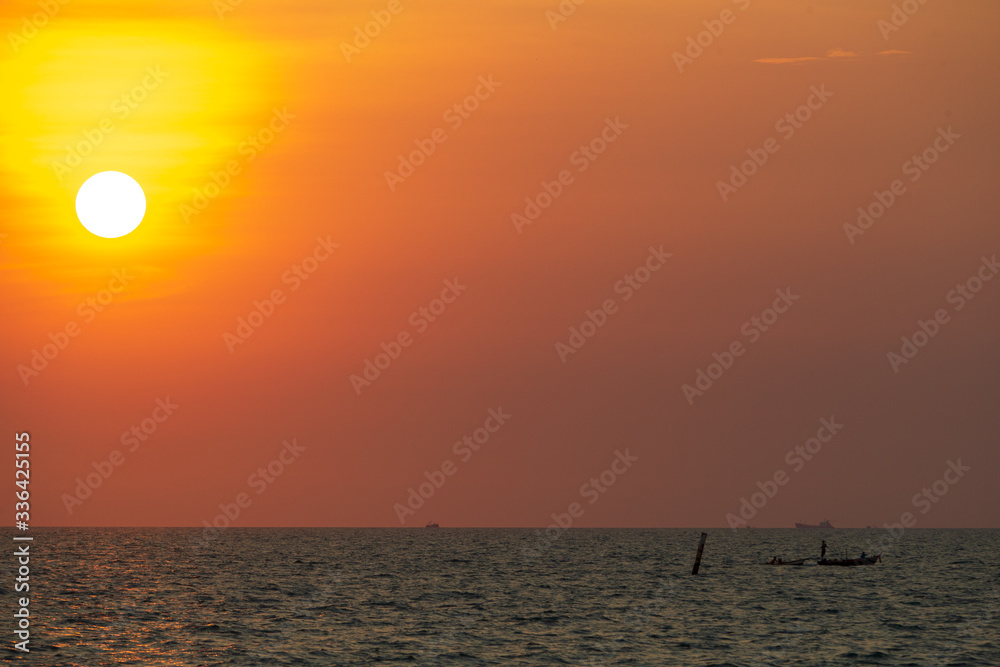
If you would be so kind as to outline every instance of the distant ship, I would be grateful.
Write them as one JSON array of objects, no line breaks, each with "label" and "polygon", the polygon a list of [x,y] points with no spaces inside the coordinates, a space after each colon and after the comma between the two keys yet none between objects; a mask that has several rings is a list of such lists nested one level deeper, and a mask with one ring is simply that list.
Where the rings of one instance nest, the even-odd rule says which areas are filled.
[{"label": "distant ship", "polygon": [[829,529],[831,530],[836,528],[827,520],[825,520],[816,525],[799,523],[795,523],[795,527],[798,529]]},{"label": "distant ship", "polygon": [[438,523],[436,522],[430,521],[432,522],[428,522],[425,526],[425,528],[438,528],[440,527]]}]

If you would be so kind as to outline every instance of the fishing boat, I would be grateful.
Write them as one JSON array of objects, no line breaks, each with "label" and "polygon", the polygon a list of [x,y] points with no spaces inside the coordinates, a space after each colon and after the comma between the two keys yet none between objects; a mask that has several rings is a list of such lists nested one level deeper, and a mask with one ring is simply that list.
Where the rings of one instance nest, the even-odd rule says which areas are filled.
[{"label": "fishing boat", "polygon": [[817,525],[800,523],[796,522],[795,524],[795,528],[800,529],[823,529],[832,530],[836,528],[827,520],[824,520]]},{"label": "fishing boat", "polygon": [[425,526],[425,528],[438,528],[440,527],[438,523],[437,522],[429,521]]},{"label": "fishing boat", "polygon": [[773,558],[766,564],[770,565],[781,566],[804,566],[809,559],[797,559],[786,561],[779,558]]},{"label": "fishing boat", "polygon": [[823,558],[817,561],[817,565],[824,566],[855,566],[872,565],[878,562],[882,562],[880,554],[869,556],[866,555],[858,558],[832,559]]}]

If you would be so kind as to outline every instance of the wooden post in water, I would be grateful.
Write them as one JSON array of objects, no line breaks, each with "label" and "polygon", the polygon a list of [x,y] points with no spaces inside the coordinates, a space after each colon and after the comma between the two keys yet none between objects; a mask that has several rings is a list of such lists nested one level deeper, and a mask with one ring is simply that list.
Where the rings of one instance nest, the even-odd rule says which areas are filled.
[{"label": "wooden post in water", "polygon": [[699,571],[703,553],[704,548],[707,537],[707,533],[703,532],[702,531],[699,546],[697,552],[696,559],[692,571],[691,575],[697,575]]}]

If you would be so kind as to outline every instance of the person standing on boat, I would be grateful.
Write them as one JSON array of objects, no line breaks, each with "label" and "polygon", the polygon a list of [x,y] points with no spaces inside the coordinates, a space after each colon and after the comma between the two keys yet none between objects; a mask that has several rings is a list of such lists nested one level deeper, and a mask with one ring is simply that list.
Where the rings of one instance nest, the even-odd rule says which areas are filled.
[{"label": "person standing on boat", "polygon": [[827,545],[824,539],[821,544],[821,559],[825,559],[825,555],[827,550]]}]

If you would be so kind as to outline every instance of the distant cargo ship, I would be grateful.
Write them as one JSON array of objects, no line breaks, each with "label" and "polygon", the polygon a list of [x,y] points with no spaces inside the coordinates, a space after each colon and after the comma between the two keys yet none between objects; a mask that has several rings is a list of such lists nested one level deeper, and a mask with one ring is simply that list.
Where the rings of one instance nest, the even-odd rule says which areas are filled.
[{"label": "distant cargo ship", "polygon": [[431,521],[425,525],[425,528],[439,528],[439,524],[437,522]]},{"label": "distant cargo ship", "polygon": [[828,520],[823,520],[820,524],[816,525],[799,523],[795,523],[795,527],[798,529],[836,529]]}]

